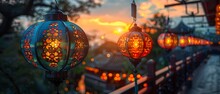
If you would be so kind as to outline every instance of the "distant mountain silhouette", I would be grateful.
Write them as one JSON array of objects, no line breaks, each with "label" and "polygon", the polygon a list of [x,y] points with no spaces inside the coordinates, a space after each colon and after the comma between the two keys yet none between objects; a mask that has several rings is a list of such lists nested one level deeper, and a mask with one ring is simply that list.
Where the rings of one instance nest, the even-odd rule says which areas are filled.
[{"label": "distant mountain silhouette", "polygon": [[120,51],[119,50],[117,46],[117,43],[107,40],[102,44],[102,45],[97,48],[96,48],[94,52],[95,52],[95,55],[101,54],[107,52],[115,53]]}]

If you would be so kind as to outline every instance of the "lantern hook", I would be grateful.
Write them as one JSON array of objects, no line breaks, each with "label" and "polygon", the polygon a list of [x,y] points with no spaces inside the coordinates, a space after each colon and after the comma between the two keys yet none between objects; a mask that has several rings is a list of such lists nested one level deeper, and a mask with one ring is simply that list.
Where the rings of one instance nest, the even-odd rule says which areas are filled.
[{"label": "lantern hook", "polygon": [[[167,19],[165,19],[165,24],[166,24],[164,28],[165,33],[166,32],[169,32],[170,24],[169,26],[170,20],[171,22],[169,15],[170,17],[169,13],[170,15],[169,8],[167,8]],[[170,2],[167,0],[167,4]]]},{"label": "lantern hook", "polygon": [[131,15],[133,18],[133,20],[136,24],[136,13],[137,15],[136,11],[137,12],[135,0],[133,0],[131,4]]},{"label": "lantern hook", "polygon": [[197,9],[196,13],[193,12],[189,13],[188,11],[188,7],[186,2],[184,2],[185,6],[185,13],[188,15],[194,16],[200,13],[199,8],[199,3],[196,3],[196,7]]},{"label": "lantern hook", "polygon": [[57,0],[55,0],[55,7],[58,11],[59,9]]}]

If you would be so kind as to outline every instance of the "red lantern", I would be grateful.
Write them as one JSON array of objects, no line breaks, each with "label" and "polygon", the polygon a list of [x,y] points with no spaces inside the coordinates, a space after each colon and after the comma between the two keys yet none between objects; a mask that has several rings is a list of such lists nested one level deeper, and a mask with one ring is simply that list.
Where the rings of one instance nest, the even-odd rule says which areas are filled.
[{"label": "red lantern", "polygon": [[170,50],[174,48],[178,45],[178,38],[176,34],[172,33],[163,33],[161,34],[160,34],[157,41],[160,47],[167,50]]},{"label": "red lantern", "polygon": [[215,24],[216,28],[216,34],[219,35],[220,35],[220,3],[218,6],[217,4],[216,11],[216,15],[215,22],[216,26]]},{"label": "red lantern", "polygon": [[220,4],[218,4],[216,8],[216,12],[220,12]]},{"label": "red lantern", "polygon": [[201,39],[197,38],[195,40],[195,45],[200,45],[200,40]]},{"label": "red lantern", "polygon": [[188,37],[186,36],[180,36],[179,41],[179,46],[183,48],[187,46],[188,46]]},{"label": "red lantern", "polygon": [[128,32],[122,35],[119,39],[117,43],[121,53],[125,56],[135,60],[140,59],[143,57],[147,56],[151,51],[152,50],[153,42],[150,36],[146,33],[141,31],[141,27],[140,29],[136,24],[131,28],[130,32]]}]

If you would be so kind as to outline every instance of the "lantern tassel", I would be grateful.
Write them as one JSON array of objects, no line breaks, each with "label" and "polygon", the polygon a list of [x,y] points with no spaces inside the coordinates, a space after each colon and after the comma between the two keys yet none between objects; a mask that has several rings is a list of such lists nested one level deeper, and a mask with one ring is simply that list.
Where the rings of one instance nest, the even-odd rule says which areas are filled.
[{"label": "lantern tassel", "polygon": [[64,80],[67,78],[67,71],[59,72],[52,72],[46,71],[45,75],[46,79],[47,79],[52,83],[53,83],[56,88],[57,94],[59,94],[59,86],[62,82]]}]

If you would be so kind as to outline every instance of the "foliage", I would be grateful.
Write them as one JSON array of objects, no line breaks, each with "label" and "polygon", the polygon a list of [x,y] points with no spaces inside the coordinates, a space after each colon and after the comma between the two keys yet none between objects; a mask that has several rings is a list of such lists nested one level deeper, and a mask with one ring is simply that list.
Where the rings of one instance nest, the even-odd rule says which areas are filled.
[{"label": "foliage", "polygon": [[[0,36],[2,36],[10,32],[14,32],[11,29],[12,24],[15,18],[16,19],[17,17],[24,16],[31,17],[36,20],[38,20],[42,18],[46,13],[52,9],[52,7],[55,7],[55,3],[48,2],[48,0],[0,0],[0,13],[2,17],[2,22],[0,26]],[[61,10],[68,15],[71,20],[75,21],[80,18],[79,17],[80,13],[84,13],[89,14],[91,8],[95,8],[101,5],[100,3],[96,2],[94,1],[96,0],[73,0],[75,1],[69,0],[59,0],[58,3]]]},{"label": "foliage", "polygon": [[[0,81],[0,94],[16,94],[14,93],[23,94],[48,94],[55,93],[53,84],[46,80],[44,76],[44,71],[35,68],[30,64],[26,62],[21,54],[20,49],[20,37],[17,33],[7,34],[15,31],[22,31],[21,25],[22,23],[15,23],[14,20],[21,16],[32,19],[31,21],[40,19],[38,18],[43,15],[51,9],[54,4],[49,2],[46,0],[0,0],[0,19],[2,20],[0,23],[0,43],[3,45],[0,45],[0,76],[1,74]],[[93,0],[58,0],[59,8],[66,14],[70,15],[70,19],[75,21],[79,19],[80,13],[84,13],[89,14],[91,8],[95,8],[101,5]],[[70,74],[82,74],[85,66],[79,66],[70,71]],[[64,94],[65,90],[64,89],[60,89],[60,93]],[[70,76],[69,80],[75,80],[74,76]],[[61,88],[67,87],[66,84],[62,84]]]},{"label": "foliage", "polygon": [[19,39],[18,37],[14,38],[4,38],[4,37],[0,39],[0,43],[5,45],[1,45],[1,49],[2,47],[4,49],[0,55],[0,63],[1,61],[0,67],[3,71],[0,72],[1,77],[0,80],[1,85],[0,86],[0,93],[4,94],[7,93],[17,93],[14,86],[13,86],[12,82],[8,77],[4,75],[4,72],[8,73],[10,76],[22,93],[23,94],[36,94],[40,93],[45,94],[50,92],[52,88],[46,87],[50,84],[47,81],[43,80],[43,71],[41,71],[35,68],[30,64],[26,63],[19,50]]}]

